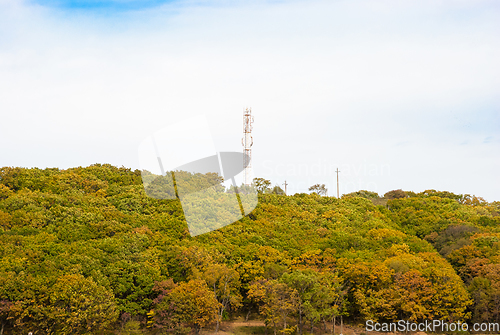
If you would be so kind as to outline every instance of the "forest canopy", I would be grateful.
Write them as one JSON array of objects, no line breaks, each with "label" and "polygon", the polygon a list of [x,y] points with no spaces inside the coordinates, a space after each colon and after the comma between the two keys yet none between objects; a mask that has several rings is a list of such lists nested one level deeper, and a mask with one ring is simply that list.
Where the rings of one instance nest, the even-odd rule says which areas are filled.
[{"label": "forest canopy", "polygon": [[[369,319],[380,321],[439,319],[453,321],[500,321],[500,202],[489,203],[478,197],[431,190],[418,193],[396,189],[380,197],[375,192],[361,191],[338,198],[322,196],[318,192],[288,196],[280,192],[259,192],[259,204],[253,212],[236,222],[217,230],[194,237],[190,235],[179,200],[148,198],[142,183],[141,171],[97,164],[92,166],[67,169],[30,169],[5,167],[0,169],[0,331],[6,334],[38,330],[38,334],[95,334],[123,328],[133,323],[147,333],[160,334],[172,331],[179,333],[198,332],[201,328],[219,329],[220,323],[232,316],[242,314],[260,318],[273,330],[303,333],[306,329],[323,329],[339,317],[356,324]],[[258,186],[263,190],[272,186],[261,179]]]}]

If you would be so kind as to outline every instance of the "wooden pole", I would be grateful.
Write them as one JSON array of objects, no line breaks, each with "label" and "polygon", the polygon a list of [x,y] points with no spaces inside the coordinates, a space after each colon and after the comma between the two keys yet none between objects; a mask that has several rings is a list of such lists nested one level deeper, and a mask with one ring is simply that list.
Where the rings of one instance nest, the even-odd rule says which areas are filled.
[{"label": "wooden pole", "polygon": [[338,173],[341,172],[337,169],[339,168],[336,169],[337,177],[337,198],[339,198],[339,178]]}]

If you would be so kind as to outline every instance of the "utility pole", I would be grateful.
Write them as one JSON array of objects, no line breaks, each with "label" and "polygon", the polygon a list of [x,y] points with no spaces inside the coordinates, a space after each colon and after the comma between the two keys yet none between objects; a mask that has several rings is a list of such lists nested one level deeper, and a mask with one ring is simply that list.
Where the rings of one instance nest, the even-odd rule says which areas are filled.
[{"label": "utility pole", "polygon": [[339,198],[339,178],[338,173],[341,172],[337,169],[339,168],[336,169],[337,177],[337,198]]},{"label": "utility pole", "polygon": [[286,179],[284,183],[285,184],[283,184],[285,188],[285,195],[287,195],[287,185],[288,185],[286,181]]}]

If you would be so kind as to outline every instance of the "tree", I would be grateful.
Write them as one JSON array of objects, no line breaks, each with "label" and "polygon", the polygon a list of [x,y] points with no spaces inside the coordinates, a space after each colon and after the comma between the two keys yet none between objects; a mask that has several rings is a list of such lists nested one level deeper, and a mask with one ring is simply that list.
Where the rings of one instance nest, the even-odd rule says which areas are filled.
[{"label": "tree", "polygon": [[400,297],[405,297],[399,301],[401,301],[401,309],[404,314],[404,318],[413,322],[427,318],[432,317],[432,311],[430,308],[433,303],[433,299],[437,293],[431,282],[422,276],[421,272],[417,270],[410,270],[399,277],[396,283],[399,289]]},{"label": "tree", "polygon": [[213,291],[218,302],[217,310],[216,331],[217,333],[219,331],[219,327],[223,317],[224,312],[231,307],[236,308],[241,305],[241,296],[239,292],[240,283],[238,272],[230,268],[223,264],[213,264],[208,267],[203,276],[207,284]]},{"label": "tree", "polygon": [[491,284],[489,280],[485,278],[481,277],[475,277],[472,281],[468,288],[468,292],[469,291],[473,300],[473,305],[472,309],[474,318],[473,321],[478,322],[488,322],[491,318],[491,309],[490,305],[491,299]]},{"label": "tree", "polygon": [[[153,332],[185,332],[218,322],[238,305],[238,290],[246,297],[242,304],[246,311],[260,311],[268,320],[269,328],[275,322],[279,331],[286,322],[288,333],[298,323],[303,333],[311,326],[350,314],[354,322],[365,317],[381,321],[430,317],[451,320],[465,319],[472,312],[472,320],[500,321],[500,202],[488,203],[477,197],[430,190],[421,193],[407,192],[404,198],[385,199],[372,192],[360,191],[345,195],[340,199],[304,193],[285,197],[272,194],[274,185],[264,179],[256,179],[255,185],[240,189],[241,194],[256,192],[256,183],[261,187],[260,204],[252,213],[231,225],[196,238],[190,237],[183,206],[178,199],[160,199],[148,196],[144,185],[153,186],[155,176],[105,165],[64,169],[0,168],[0,330],[3,322],[4,333],[24,333],[36,329],[41,333],[88,332],[87,325],[97,334],[106,332],[92,325],[94,315],[109,323],[99,310],[99,306],[114,305],[123,317],[114,327],[133,330],[149,314],[150,325],[164,325]],[[209,188],[221,189],[219,175],[196,175],[176,171],[178,186],[186,192]],[[229,204],[240,215],[234,195],[221,196],[214,190],[205,206],[211,214],[202,225],[219,223],[213,204]],[[283,279],[296,271],[312,277],[314,284],[301,292],[302,284]],[[248,293],[251,285],[259,280],[269,295],[251,299]],[[152,287],[170,277],[171,283],[163,287],[161,296]],[[238,270],[239,280],[221,274]],[[223,283],[235,282],[227,295]],[[220,217],[234,217],[230,210]],[[332,280],[324,278],[328,272],[333,276]],[[245,208],[245,197],[240,197]],[[473,303],[469,309],[469,296]]]},{"label": "tree", "polygon": [[4,329],[7,324],[10,320],[11,318],[10,313],[11,315],[11,309],[13,305],[14,304],[10,301],[6,300],[1,300],[0,303],[0,335],[3,335]]},{"label": "tree", "polygon": [[[0,211],[0,227],[6,230],[10,229],[11,227],[11,215],[2,211]],[[0,185],[0,187],[5,187],[2,185]]]},{"label": "tree", "polygon": [[280,321],[282,321],[284,331],[287,330],[287,319],[289,315],[297,310],[298,298],[298,292],[287,285],[277,280],[262,280],[250,285],[248,294],[250,298],[252,298],[261,303],[260,309],[260,313],[265,316],[266,325],[270,323],[273,325],[275,335],[277,332],[277,326]]},{"label": "tree", "polygon": [[255,188],[256,188],[258,193],[266,193],[267,190],[268,192],[270,185],[271,187],[271,183],[270,181],[263,178],[254,178],[253,180],[253,184]]},{"label": "tree", "polygon": [[285,195],[285,193],[281,187],[277,185],[270,191],[270,193],[275,194],[281,195]]},{"label": "tree", "polygon": [[384,194],[384,198],[389,199],[407,198],[407,194],[401,189],[397,189],[399,190],[393,190],[388,192]]},{"label": "tree", "polygon": [[165,282],[157,283],[156,290],[161,292],[155,301],[154,309],[148,315],[150,318],[149,327],[164,329],[168,331],[187,332],[190,330],[189,326],[194,327],[196,334],[205,326],[209,323],[217,320],[218,302],[213,294],[207,286],[206,282],[200,279],[194,279],[187,282],[183,282],[176,285],[170,280]]},{"label": "tree", "polygon": [[284,273],[281,280],[297,292],[298,296],[297,303],[297,312],[299,317],[298,324],[298,333],[302,334],[306,321],[309,321],[311,328],[311,333],[316,322],[323,320],[326,332],[326,320],[330,318],[333,320],[337,315],[341,315],[344,303],[345,290],[343,290],[340,278],[335,274],[329,272],[325,273],[321,273],[308,269],[310,270],[298,270],[291,273]]},{"label": "tree", "polygon": [[46,293],[38,297],[38,302],[28,306],[27,311],[38,323],[38,328],[44,329],[49,333],[53,332],[67,334],[85,334],[98,332],[107,328],[117,320],[118,315],[113,294],[103,287],[97,284],[91,279],[78,274],[70,274],[59,277],[55,283]]},{"label": "tree", "polygon": [[316,305],[319,312],[319,315],[323,321],[325,333],[326,331],[326,321],[329,317],[332,323],[332,328],[331,333],[334,334],[335,332],[336,316],[348,316],[347,309],[347,299],[346,299],[348,288],[346,284],[337,274],[327,273],[320,278],[320,284],[319,297],[316,298]]},{"label": "tree", "polygon": [[316,185],[310,186],[308,190],[318,194],[326,196],[328,190],[327,189],[325,185],[326,184],[314,184]]},{"label": "tree", "polygon": [[170,279],[155,283],[153,291],[159,294],[153,301],[154,307],[148,314],[149,319],[147,323],[148,327],[152,328],[170,330],[179,329],[183,320],[175,305],[175,303],[170,295],[173,289],[177,287],[177,286],[171,278]]},{"label": "tree", "polygon": [[[357,263],[343,265],[345,279],[349,286],[349,296],[351,303],[352,312],[361,314],[365,319],[371,319],[376,321],[381,318],[387,317],[387,315],[393,313],[393,306],[387,305],[387,303],[392,304],[393,302],[392,292],[389,291],[392,280],[393,270],[384,265],[377,262],[370,263],[368,262],[355,262]],[[392,299],[387,299],[389,297]]]},{"label": "tree", "polygon": [[368,199],[376,199],[380,198],[378,194],[378,193],[370,191],[365,190],[361,190],[359,191],[353,192],[342,195],[342,198],[347,197],[360,197]]},{"label": "tree", "polygon": [[303,271],[299,270],[293,272],[289,274],[287,273],[283,274],[281,280],[285,283],[291,288],[297,290],[297,310],[299,318],[298,323],[298,333],[302,335],[303,327],[303,319],[307,306],[311,306],[311,300],[313,295],[317,289],[317,278],[316,274],[312,271]]},{"label": "tree", "polygon": [[181,262],[177,267],[184,269],[185,274],[185,278],[192,279],[199,278],[200,274],[207,269],[207,268],[212,261],[212,257],[205,248],[195,245],[186,248],[182,247],[181,248],[177,248],[179,253],[177,256],[177,260]]},{"label": "tree", "polygon": [[472,287],[474,283],[474,280],[478,280],[483,277],[487,279],[489,283],[489,307],[490,307],[489,311],[490,319],[494,318],[497,323],[500,319],[500,264],[487,264],[481,268],[480,273],[481,276],[474,278]]}]

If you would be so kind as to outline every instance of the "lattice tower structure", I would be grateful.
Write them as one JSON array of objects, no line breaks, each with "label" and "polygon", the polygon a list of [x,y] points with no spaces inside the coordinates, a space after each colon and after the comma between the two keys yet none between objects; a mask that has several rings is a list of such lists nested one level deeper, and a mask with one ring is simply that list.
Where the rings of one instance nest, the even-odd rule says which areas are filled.
[{"label": "lattice tower structure", "polygon": [[253,144],[253,139],[251,135],[254,119],[251,113],[251,108],[246,108],[244,112],[243,123],[243,134],[244,136],[242,140],[242,144],[244,148],[244,155],[245,153],[243,167],[244,165],[244,185],[251,186],[253,177],[251,159],[252,161],[252,152],[251,148]]}]

